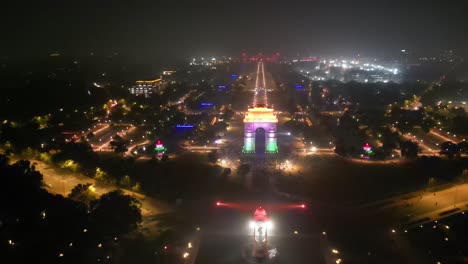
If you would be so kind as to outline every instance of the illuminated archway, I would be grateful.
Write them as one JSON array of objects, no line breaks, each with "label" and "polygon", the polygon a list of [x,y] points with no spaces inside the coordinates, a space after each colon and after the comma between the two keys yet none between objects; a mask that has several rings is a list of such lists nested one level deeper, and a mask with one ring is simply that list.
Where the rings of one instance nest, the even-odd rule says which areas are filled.
[{"label": "illuminated archway", "polygon": [[258,153],[265,153],[266,151],[266,144],[265,140],[266,136],[266,132],[264,128],[262,127],[258,127],[255,131],[255,152]]},{"label": "illuminated archway", "polygon": [[248,109],[244,119],[244,140],[243,153],[250,154],[256,152],[255,143],[256,130],[259,128],[263,128],[265,132],[265,153],[271,154],[278,153],[277,138],[277,126],[278,120],[272,108],[264,105],[258,105]]}]

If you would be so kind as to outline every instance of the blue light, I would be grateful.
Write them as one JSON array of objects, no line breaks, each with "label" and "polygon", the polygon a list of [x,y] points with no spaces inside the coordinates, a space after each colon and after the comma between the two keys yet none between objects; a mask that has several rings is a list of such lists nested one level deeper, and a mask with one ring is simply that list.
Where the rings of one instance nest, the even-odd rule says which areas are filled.
[{"label": "blue light", "polygon": [[298,89],[303,89],[303,85],[295,85],[295,88]]},{"label": "blue light", "polygon": [[194,128],[194,125],[176,125],[177,128]]},{"label": "blue light", "polygon": [[218,88],[223,89],[225,89],[229,87],[226,85],[219,85]]},{"label": "blue light", "polygon": [[231,78],[236,79],[238,76],[235,74],[231,74]]},{"label": "blue light", "polygon": [[200,103],[200,106],[213,106],[213,103]]}]

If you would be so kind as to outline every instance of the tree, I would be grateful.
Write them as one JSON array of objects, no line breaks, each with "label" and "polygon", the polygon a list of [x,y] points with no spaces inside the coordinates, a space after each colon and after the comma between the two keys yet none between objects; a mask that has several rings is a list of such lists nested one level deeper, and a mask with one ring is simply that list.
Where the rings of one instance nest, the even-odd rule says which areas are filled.
[{"label": "tree", "polygon": [[9,157],[6,155],[0,154],[0,169],[4,169],[5,168],[9,165],[10,161]]},{"label": "tree", "polygon": [[468,153],[468,142],[464,141],[463,141],[459,143],[458,142],[458,146],[459,148],[461,153]]},{"label": "tree", "polygon": [[431,128],[434,127],[435,123],[435,121],[431,118],[424,118],[422,121],[421,126],[425,133],[429,133]]},{"label": "tree", "polygon": [[52,161],[61,165],[70,160],[71,160],[80,165],[80,169],[88,173],[92,173],[98,160],[97,154],[93,152],[92,148],[88,142],[84,141],[80,142],[69,142],[60,146],[60,151],[52,155]]},{"label": "tree", "polygon": [[85,204],[89,206],[90,202],[94,201],[96,199],[96,195],[93,190],[94,186],[90,183],[86,183],[88,184],[79,184],[77,185],[73,188],[68,196],[68,198],[72,199],[72,200],[80,202]]},{"label": "tree", "polygon": [[128,151],[128,149],[125,143],[121,142],[119,143],[117,143],[114,148],[114,152],[118,153],[119,154],[123,154]]},{"label": "tree", "polygon": [[[89,210],[85,204],[59,195],[52,195],[43,188],[42,176],[29,161],[22,160],[10,165],[6,156],[0,155],[0,209],[0,238],[4,242],[0,244],[0,263],[30,263],[32,258],[39,263],[90,263],[103,256],[111,255],[118,245],[114,242],[114,238],[134,229],[141,220],[141,215],[138,203],[135,199],[118,191],[114,194],[110,193],[103,196],[99,201],[93,202],[93,210]],[[76,197],[83,193],[90,187],[86,184],[74,188],[70,195]],[[97,243],[103,245],[97,247]]]},{"label": "tree", "polygon": [[123,141],[123,138],[119,135],[117,134],[112,137],[113,141]]},{"label": "tree", "polygon": [[238,173],[241,177],[244,177],[250,170],[250,166],[247,164],[241,164],[238,168],[237,174]]},{"label": "tree", "polygon": [[208,155],[208,161],[212,163],[216,163],[219,158],[219,156],[216,150],[212,150]]},{"label": "tree", "polygon": [[73,172],[78,172],[78,171],[80,167],[78,163],[73,160],[69,159],[71,160],[66,160],[61,166],[61,168],[71,170]]},{"label": "tree", "polygon": [[110,143],[111,147],[113,148],[114,152],[119,154],[123,154],[128,151],[127,144],[119,135],[115,135]]},{"label": "tree", "polygon": [[365,142],[366,137],[364,133],[359,128],[357,121],[346,111],[339,119],[339,121],[334,132],[335,140],[335,152],[340,155],[356,155],[361,153],[363,143]]},{"label": "tree", "polygon": [[91,139],[95,138],[95,134],[93,132],[89,132],[91,133],[88,133],[86,137],[88,140],[93,140]]},{"label": "tree", "polygon": [[222,122],[217,122],[214,126],[213,128],[215,132],[216,135],[219,135],[220,133],[224,133],[226,130],[228,126],[225,122],[221,121]]},{"label": "tree", "polygon": [[445,155],[447,155],[450,159],[454,157],[455,155],[459,155],[460,153],[460,149],[458,145],[450,141],[446,141],[441,144],[441,147],[440,154]]},{"label": "tree", "polygon": [[131,180],[129,176],[130,175],[125,175],[120,181],[120,185],[124,187],[124,188],[128,188],[131,187]]},{"label": "tree", "polygon": [[94,177],[97,181],[109,184],[114,184],[115,182],[115,180],[109,176],[109,174],[105,171],[98,167],[97,167],[95,171],[95,173]]},{"label": "tree", "polygon": [[372,159],[377,160],[384,160],[386,158],[387,154],[387,153],[382,147],[378,147],[374,149]]},{"label": "tree", "polygon": [[3,123],[0,127],[1,132],[0,135],[0,143],[6,144],[10,145],[13,150],[20,152],[27,148],[31,148],[38,149],[46,136],[45,133],[45,129],[40,130],[39,125],[35,122],[28,122],[23,124],[14,122]]},{"label": "tree", "polygon": [[90,213],[90,217],[93,224],[102,235],[115,237],[118,234],[126,233],[135,230],[142,219],[140,207],[141,203],[135,198],[129,195],[124,194],[121,190],[116,190],[103,195],[97,200],[91,202]]},{"label": "tree", "polygon": [[415,158],[418,156],[419,150],[419,146],[417,142],[414,142],[410,140],[399,143],[401,144],[400,145],[401,151],[401,155],[402,157],[411,158]]},{"label": "tree", "polygon": [[386,128],[382,133],[381,135],[382,147],[385,153],[388,154],[398,147],[399,137],[397,133],[396,132],[394,133],[388,128]]}]

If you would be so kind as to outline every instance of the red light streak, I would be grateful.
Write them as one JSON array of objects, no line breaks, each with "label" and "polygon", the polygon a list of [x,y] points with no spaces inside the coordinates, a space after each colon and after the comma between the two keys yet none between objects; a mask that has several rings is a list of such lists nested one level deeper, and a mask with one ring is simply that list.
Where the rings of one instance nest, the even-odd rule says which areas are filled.
[{"label": "red light streak", "polygon": [[249,212],[253,210],[255,210],[260,207],[265,208],[266,211],[270,211],[274,212],[291,210],[298,209],[306,209],[307,205],[304,203],[297,204],[283,203],[238,203],[224,202],[219,201],[215,202],[216,207],[220,207],[239,210],[240,211],[245,211]]}]

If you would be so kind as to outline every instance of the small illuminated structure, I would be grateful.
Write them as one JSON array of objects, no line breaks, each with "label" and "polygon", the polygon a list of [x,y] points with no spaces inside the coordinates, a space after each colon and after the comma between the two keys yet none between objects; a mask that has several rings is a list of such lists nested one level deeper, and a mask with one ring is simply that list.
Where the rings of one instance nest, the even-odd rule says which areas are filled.
[{"label": "small illuminated structure", "polygon": [[266,258],[268,255],[268,244],[267,246],[268,238],[268,231],[272,228],[272,224],[268,217],[267,213],[266,213],[265,209],[259,206],[254,213],[254,220],[249,224],[252,229],[253,233],[253,241],[252,256],[259,258]]},{"label": "small illuminated structure", "polygon": [[255,136],[257,128],[263,128],[265,131],[265,153],[278,153],[277,139],[276,132],[278,120],[274,112],[273,108],[267,106],[263,104],[258,104],[254,107],[249,108],[245,116],[244,121],[244,142],[243,153],[256,153],[255,146]]},{"label": "small illuminated structure", "polygon": [[173,70],[165,70],[164,72],[163,70],[163,75],[165,75],[169,76],[177,72]]},{"label": "small illuminated structure", "polygon": [[162,142],[158,140],[156,143],[155,148],[155,152],[156,152],[158,157],[162,157],[167,150],[167,149],[163,144]]},{"label": "small illuminated structure", "polygon": [[363,149],[365,153],[365,158],[368,159],[369,159],[369,157],[373,154],[372,147],[368,144],[370,143],[365,143],[365,146],[364,144]]}]

